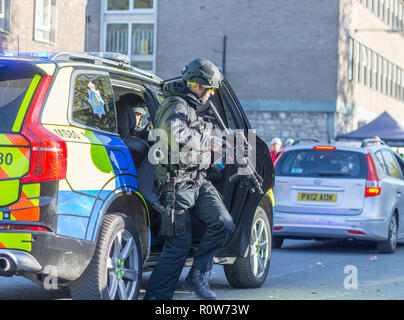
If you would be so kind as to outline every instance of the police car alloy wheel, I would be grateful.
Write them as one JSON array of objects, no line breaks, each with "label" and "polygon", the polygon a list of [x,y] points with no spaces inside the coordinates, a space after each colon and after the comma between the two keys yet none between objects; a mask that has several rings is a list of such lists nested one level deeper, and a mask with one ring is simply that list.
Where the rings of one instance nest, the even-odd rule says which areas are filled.
[{"label": "police car alloy wheel", "polygon": [[137,299],[140,287],[142,274],[142,259],[140,238],[136,226],[131,218],[119,213],[115,213],[105,215],[98,239],[97,244],[93,258],[89,265],[81,277],[72,283],[70,287],[71,294],[73,299],[98,300],[132,300]]},{"label": "police car alloy wheel", "polygon": [[224,265],[224,269],[227,280],[234,288],[257,288],[263,285],[267,278],[270,264],[271,250],[271,225],[264,207],[260,205],[256,209],[251,228],[250,239],[250,243],[247,257],[238,257],[232,265]]}]

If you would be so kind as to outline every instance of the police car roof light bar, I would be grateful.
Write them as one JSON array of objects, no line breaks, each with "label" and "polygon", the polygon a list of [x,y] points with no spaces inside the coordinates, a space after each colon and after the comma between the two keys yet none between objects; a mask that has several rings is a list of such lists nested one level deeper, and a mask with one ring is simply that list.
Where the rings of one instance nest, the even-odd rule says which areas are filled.
[{"label": "police car roof light bar", "polygon": [[107,65],[115,67],[123,70],[135,72],[143,76],[153,79],[155,77],[149,73],[135,67],[130,64],[130,58],[126,55],[118,53],[108,52],[26,52],[20,53],[10,52],[6,52],[1,54],[1,56],[8,57],[29,58],[33,58],[44,59],[54,61],[75,61],[95,64],[100,65]]}]

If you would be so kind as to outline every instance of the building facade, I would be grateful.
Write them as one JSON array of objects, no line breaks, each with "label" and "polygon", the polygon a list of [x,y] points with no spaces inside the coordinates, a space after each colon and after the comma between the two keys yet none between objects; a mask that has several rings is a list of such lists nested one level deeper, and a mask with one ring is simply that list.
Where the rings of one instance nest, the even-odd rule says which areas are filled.
[{"label": "building facade", "polygon": [[67,1],[55,0],[0,0],[0,51],[5,52],[20,52],[43,51],[49,52],[64,51],[84,51],[85,38],[86,10],[86,0],[71,0]]},{"label": "building facade", "polygon": [[140,68],[154,73],[157,71],[156,66],[156,52],[157,4],[157,0],[88,0],[87,34],[86,47],[87,51],[99,51],[116,52],[128,55],[131,59],[133,65]]},{"label": "building facade", "polygon": [[171,78],[179,75],[183,65],[196,57],[208,58],[221,68],[237,94],[253,126],[261,137],[268,142],[275,136],[282,138],[314,137],[322,139],[333,138],[372,120],[386,110],[398,121],[404,122],[404,72],[404,56],[399,53],[404,47],[403,33],[395,32],[403,26],[403,0],[342,0],[338,1],[258,0],[251,1],[235,0],[206,0],[202,2],[193,0],[88,0],[89,25],[88,50],[93,51],[114,51],[128,54],[135,65],[151,71],[163,78]]},{"label": "building facade", "polygon": [[338,93],[337,100],[337,109],[335,125],[338,132],[349,132],[357,126],[369,122],[386,111],[399,123],[404,124],[404,57],[403,52],[404,44],[404,0],[341,0],[339,14],[340,23],[338,53],[339,64],[337,86]]}]

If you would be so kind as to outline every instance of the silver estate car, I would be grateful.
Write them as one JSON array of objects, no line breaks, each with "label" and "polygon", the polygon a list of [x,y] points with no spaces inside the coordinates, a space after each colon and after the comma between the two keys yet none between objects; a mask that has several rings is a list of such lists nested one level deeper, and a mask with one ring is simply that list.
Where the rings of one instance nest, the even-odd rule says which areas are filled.
[{"label": "silver estate car", "polygon": [[397,246],[397,242],[404,239],[404,163],[400,156],[379,140],[367,139],[357,146],[335,143],[302,143],[288,147],[276,165],[276,184],[274,189],[276,202],[274,213],[273,247],[280,248],[284,239],[333,239],[338,238],[370,240],[376,242],[379,253],[393,253]]}]

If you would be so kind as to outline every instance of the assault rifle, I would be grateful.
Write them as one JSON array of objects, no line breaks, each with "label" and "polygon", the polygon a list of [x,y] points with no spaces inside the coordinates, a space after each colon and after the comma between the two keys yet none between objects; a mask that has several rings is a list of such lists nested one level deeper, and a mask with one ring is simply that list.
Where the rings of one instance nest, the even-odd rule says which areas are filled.
[{"label": "assault rifle", "polygon": [[[245,149],[243,149],[243,154],[239,155],[234,163],[236,166],[243,168],[245,174],[241,175],[238,174],[238,171],[232,175],[229,179],[230,182],[232,182],[237,178],[239,179],[244,178],[253,192],[257,191],[261,194],[263,194],[262,186],[263,180],[261,176],[257,172],[248,155],[250,151],[254,151],[243,133],[239,134],[239,139],[241,139],[241,143]],[[214,117],[218,124],[220,129],[224,131],[227,137],[234,135],[230,131],[226,126],[216,108],[211,101],[207,101],[198,111],[199,115],[206,110],[210,115]],[[239,152],[237,149],[235,153]]]}]

